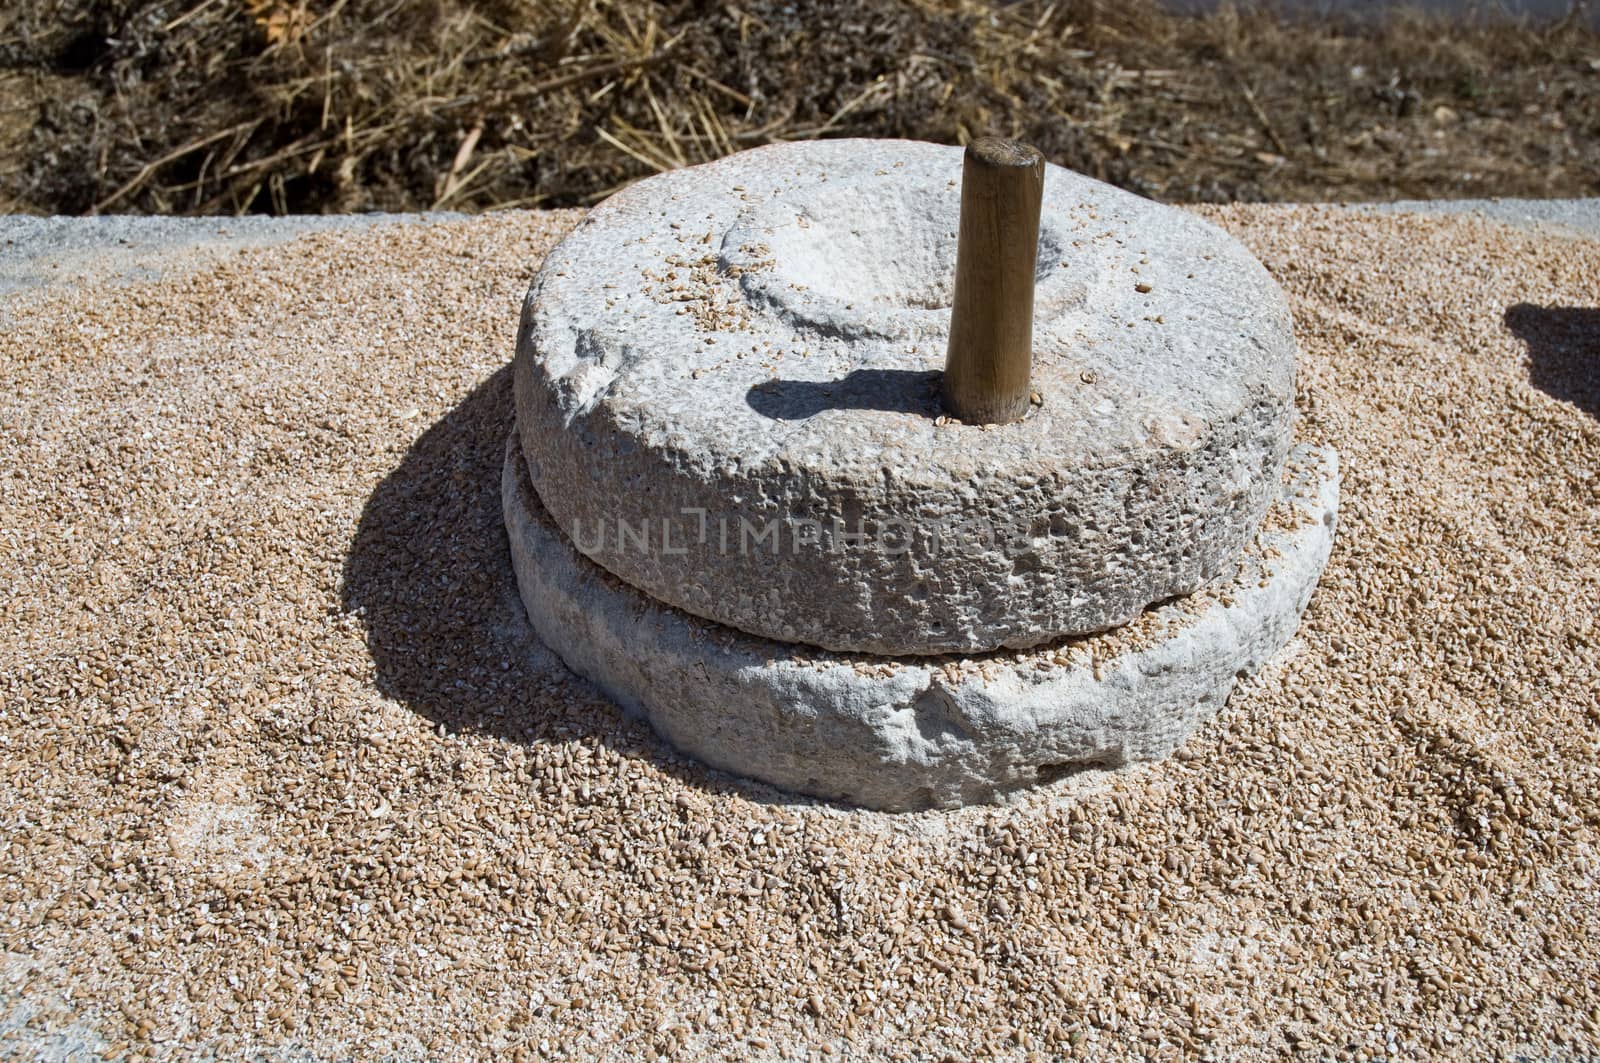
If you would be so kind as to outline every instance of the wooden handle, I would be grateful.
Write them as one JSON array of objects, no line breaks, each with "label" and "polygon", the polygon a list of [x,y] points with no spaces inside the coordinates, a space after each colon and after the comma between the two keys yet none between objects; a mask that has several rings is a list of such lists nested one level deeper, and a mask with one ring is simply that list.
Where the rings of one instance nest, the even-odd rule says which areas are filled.
[{"label": "wooden handle", "polygon": [[1029,408],[1034,286],[1044,171],[1044,158],[1034,147],[998,138],[984,138],[969,143],[964,156],[954,298],[943,390],[946,411],[971,425],[1019,421]]}]

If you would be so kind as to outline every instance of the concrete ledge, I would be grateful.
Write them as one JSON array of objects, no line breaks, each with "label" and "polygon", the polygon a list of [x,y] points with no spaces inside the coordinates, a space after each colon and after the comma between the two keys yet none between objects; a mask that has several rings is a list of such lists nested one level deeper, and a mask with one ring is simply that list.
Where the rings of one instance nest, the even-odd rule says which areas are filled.
[{"label": "concrete ledge", "polygon": [[151,281],[173,269],[240,248],[284,243],[308,232],[369,227],[376,224],[419,223],[464,217],[451,214],[374,214],[355,215],[192,218],[127,216],[65,217],[0,216],[0,296],[31,288],[108,281]]},{"label": "concrete ledge", "polygon": [[[184,266],[204,263],[205,257],[244,247],[280,244],[309,232],[387,224],[425,224],[432,221],[461,219],[466,215],[447,213],[374,214],[270,217],[263,216],[188,218],[117,215],[70,217],[0,216],[0,296],[43,286],[113,281],[147,281]],[[1518,227],[1565,238],[1600,239],[1600,198],[1576,199],[1499,199],[1339,204],[1354,211],[1432,214],[1475,214]]]},{"label": "concrete ledge", "polygon": [[1523,199],[1492,199],[1424,201],[1412,200],[1377,203],[1341,204],[1348,209],[1370,212],[1433,215],[1477,215],[1489,220],[1553,237],[1600,240],[1600,198],[1539,200]]}]

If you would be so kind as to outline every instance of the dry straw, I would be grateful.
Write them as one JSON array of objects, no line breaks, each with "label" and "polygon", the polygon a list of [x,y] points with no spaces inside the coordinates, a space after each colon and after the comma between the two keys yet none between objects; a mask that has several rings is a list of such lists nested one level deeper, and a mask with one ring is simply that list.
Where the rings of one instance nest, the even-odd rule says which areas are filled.
[{"label": "dry straw", "polygon": [[845,136],[908,137],[956,144],[987,133],[1035,143],[1050,160],[1166,200],[1388,198],[1396,195],[1593,194],[1600,151],[1600,43],[1579,21],[1544,27],[1468,25],[1405,17],[1359,26],[1225,10],[1196,20],[1162,13],[1152,0],[987,3],[976,0],[880,0],[682,4],[619,0],[549,3],[538,0],[21,0],[0,10],[0,211],[203,213],[482,208],[590,203],[632,179],[776,140]]}]

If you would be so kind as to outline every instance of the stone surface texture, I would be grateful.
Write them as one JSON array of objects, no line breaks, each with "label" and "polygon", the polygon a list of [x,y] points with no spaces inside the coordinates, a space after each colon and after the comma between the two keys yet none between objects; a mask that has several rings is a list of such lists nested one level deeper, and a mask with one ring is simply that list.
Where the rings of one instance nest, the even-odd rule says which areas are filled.
[{"label": "stone surface texture", "polygon": [[1152,609],[1127,628],[1034,650],[958,658],[887,658],[826,653],[749,636],[660,604],[588,561],[568,542],[537,499],[514,435],[507,443],[502,490],[513,565],[530,620],[541,640],[626,709],[643,715],[675,747],[714,766],[790,790],[890,811],[952,806],[991,799],[1005,790],[1051,780],[1083,767],[1110,767],[1164,757],[1225,701],[1238,675],[1255,669],[1291,638],[1329,554],[1337,511],[1338,471],[1332,451],[1299,446],[1291,455],[1267,520],[1224,578],[1190,598]]},{"label": "stone surface texture", "polygon": [[1219,573],[1252,534],[1274,494],[1291,437],[1295,348],[1286,301],[1264,269],[1239,243],[1201,219],[1053,166],[1047,171],[1037,275],[1034,384],[1040,404],[1019,424],[978,428],[942,418],[937,391],[948,329],[958,216],[962,149],[901,141],[836,141],[772,146],[638,183],[602,204],[547,260],[526,300],[515,377],[521,439],[533,484],[556,522],[588,557],[660,601],[753,634],[840,651],[903,655],[1022,648],[1125,623],[1152,602],[1193,591]]}]

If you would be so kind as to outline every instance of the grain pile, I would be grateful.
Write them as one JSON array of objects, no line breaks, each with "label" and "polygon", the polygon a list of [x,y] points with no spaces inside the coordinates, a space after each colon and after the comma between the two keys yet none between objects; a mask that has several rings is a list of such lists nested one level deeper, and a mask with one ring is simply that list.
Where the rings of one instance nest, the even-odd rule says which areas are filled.
[{"label": "grain pile", "polygon": [[728,1056],[1125,1054],[1582,1055],[1600,1051],[1600,677],[1594,611],[1600,595],[1596,290],[1600,245],[1536,239],[1470,220],[1407,220],[1301,208],[1237,208],[1212,213],[1258,252],[1291,293],[1302,333],[1301,437],[1338,446],[1346,474],[1340,539],[1299,638],[1172,762],[1114,775],[1080,776],[1006,806],[892,817],[787,800],[687,764],[561,669],[526,633],[509,574],[496,494],[516,308],[538,258],[576,217],[515,214],[435,227],[317,236],[153,285],[12,297],[0,346],[0,617],[0,1052],[56,1045],[164,1057],[206,1042],[225,1058],[253,1045],[342,1057]]}]

